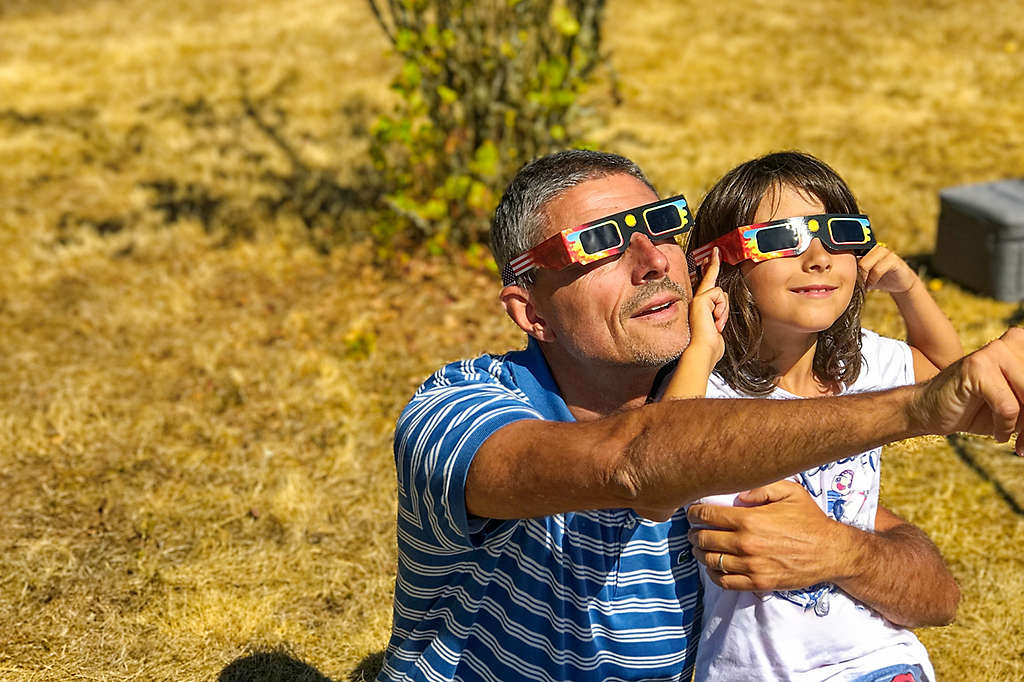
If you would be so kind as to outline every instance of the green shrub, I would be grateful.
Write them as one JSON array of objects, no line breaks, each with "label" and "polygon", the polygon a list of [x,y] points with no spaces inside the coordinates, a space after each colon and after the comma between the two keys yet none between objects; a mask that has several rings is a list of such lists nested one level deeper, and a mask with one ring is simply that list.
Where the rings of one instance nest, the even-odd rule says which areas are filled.
[{"label": "green shrub", "polygon": [[384,190],[382,201],[387,209],[374,228],[377,244],[390,251],[399,241],[425,244],[434,252],[450,246],[464,247],[486,241],[488,221],[505,182],[523,162],[554,149],[578,145],[578,96],[589,74],[600,62],[600,27],[604,0],[483,0],[368,0],[378,21],[403,63],[391,87],[401,96],[394,115],[380,117],[373,130],[372,157]]}]

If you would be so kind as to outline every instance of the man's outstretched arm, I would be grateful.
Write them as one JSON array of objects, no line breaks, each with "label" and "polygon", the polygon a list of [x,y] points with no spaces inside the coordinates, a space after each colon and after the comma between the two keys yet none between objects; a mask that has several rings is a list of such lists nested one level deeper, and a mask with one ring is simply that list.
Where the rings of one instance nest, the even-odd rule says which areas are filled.
[{"label": "man's outstretched arm", "polygon": [[1024,330],[1016,329],[947,368],[926,383],[883,392],[796,401],[760,400],[685,400],[654,404],[586,423],[562,423],[531,420],[514,422],[497,430],[476,450],[466,482],[466,502],[469,513],[486,518],[525,518],[585,509],[634,507],[652,518],[665,518],[680,506],[707,495],[757,487],[807,469],[907,437],[963,431],[994,436],[1004,441],[1024,427]]},{"label": "man's outstretched arm", "polygon": [[486,518],[525,518],[590,509],[631,507],[651,519],[667,519],[677,508],[706,495],[756,487],[809,468],[922,432],[911,424],[907,408],[916,389],[911,387],[878,393],[798,401],[701,399],[671,401],[653,404],[589,422],[569,423],[529,420],[516,422],[498,429],[478,449],[470,467],[466,487],[466,502],[469,513]]},{"label": "man's outstretched arm", "polygon": [[693,505],[688,512],[692,523],[716,527],[690,530],[695,556],[707,565],[710,578],[724,589],[753,590],[797,589],[828,581],[898,625],[913,627],[946,625],[954,618],[960,594],[956,581],[948,570],[935,544],[919,529],[879,506],[873,533],[832,520],[822,513],[803,487],[791,481],[782,481],[754,490],[744,496],[746,502],[762,506],[746,507],[727,507],[712,505]]}]

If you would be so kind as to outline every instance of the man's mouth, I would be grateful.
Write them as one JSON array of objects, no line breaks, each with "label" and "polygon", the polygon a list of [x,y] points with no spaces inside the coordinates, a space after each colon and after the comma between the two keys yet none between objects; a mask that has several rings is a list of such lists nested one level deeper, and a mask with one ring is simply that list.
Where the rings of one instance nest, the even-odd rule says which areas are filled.
[{"label": "man's mouth", "polygon": [[638,318],[652,316],[672,310],[676,304],[680,299],[673,297],[666,300],[654,301],[638,310],[629,317],[633,318]]},{"label": "man's mouth", "polygon": [[623,304],[620,310],[621,318],[623,322],[629,319],[649,319],[654,320],[675,318],[678,310],[676,304],[687,299],[687,293],[683,287],[669,278],[664,278],[660,280],[645,283],[639,286]]}]

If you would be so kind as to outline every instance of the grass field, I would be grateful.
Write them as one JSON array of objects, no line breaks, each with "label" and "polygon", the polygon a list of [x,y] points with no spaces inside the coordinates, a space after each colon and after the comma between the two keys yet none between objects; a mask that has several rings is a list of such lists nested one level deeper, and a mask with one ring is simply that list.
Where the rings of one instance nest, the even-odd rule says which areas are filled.
[{"label": "grass field", "polygon": [[[4,1],[0,12],[0,494],[0,680],[363,679],[387,643],[394,572],[394,479],[390,439],[396,415],[419,381],[447,360],[523,344],[496,304],[496,276],[471,262],[413,259],[399,265],[375,266],[366,247],[319,252],[294,214],[266,209],[295,166],[245,112],[244,101],[259,101],[307,162],[354,186],[368,126],[390,101],[385,87],[396,66],[365,4],[357,0]],[[637,159],[664,192],[684,192],[696,202],[718,175],[749,156],[797,147],[816,154],[843,173],[891,247],[923,264],[934,247],[938,189],[1024,174],[1024,5],[993,0],[668,2],[612,0],[608,6],[606,39],[625,101],[613,107],[605,73],[587,95],[594,143]],[[964,589],[956,623],[920,631],[942,680],[1024,680],[1024,466],[1005,445],[968,437],[954,448],[943,438],[893,444],[885,454],[882,501],[933,536]],[[1020,306],[984,298],[922,271],[970,350],[984,344],[1022,316]],[[903,334],[894,305],[872,296],[867,325],[892,336]]]}]

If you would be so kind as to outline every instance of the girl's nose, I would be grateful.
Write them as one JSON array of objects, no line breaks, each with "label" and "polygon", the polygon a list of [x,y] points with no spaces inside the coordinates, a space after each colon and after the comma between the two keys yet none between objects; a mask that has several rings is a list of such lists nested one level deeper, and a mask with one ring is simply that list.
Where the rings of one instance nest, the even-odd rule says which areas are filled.
[{"label": "girl's nose", "polygon": [[832,261],[832,254],[825,248],[820,239],[814,238],[808,248],[802,255],[804,268],[810,270],[815,270],[826,271],[831,269]]}]

